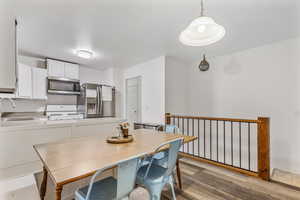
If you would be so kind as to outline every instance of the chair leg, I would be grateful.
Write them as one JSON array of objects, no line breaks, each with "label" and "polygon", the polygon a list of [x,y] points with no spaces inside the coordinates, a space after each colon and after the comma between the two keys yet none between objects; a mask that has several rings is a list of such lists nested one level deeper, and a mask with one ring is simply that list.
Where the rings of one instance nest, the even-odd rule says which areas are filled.
[{"label": "chair leg", "polygon": [[182,186],[181,175],[179,164],[179,160],[177,158],[176,165],[176,170],[178,182],[179,189],[182,190]]},{"label": "chair leg", "polygon": [[47,180],[48,172],[46,168],[45,167],[44,165],[43,170],[43,178],[40,189],[40,199],[43,200],[44,200],[46,192],[47,186]]},{"label": "chair leg", "polygon": [[160,193],[156,192],[158,193],[152,193],[150,194],[151,200],[160,200],[161,195],[161,191]]},{"label": "chair leg", "polygon": [[176,196],[174,186],[174,182],[172,177],[170,177],[169,182],[169,186],[170,184],[172,194],[173,200],[176,200]]},{"label": "chair leg", "polygon": [[163,190],[163,185],[157,185],[147,188],[149,192],[150,196],[150,199],[153,200],[160,200],[161,196],[162,188]]},{"label": "chair leg", "polygon": [[178,174],[174,172],[176,171],[173,171],[172,174],[173,181],[174,185],[178,185],[176,175]]}]

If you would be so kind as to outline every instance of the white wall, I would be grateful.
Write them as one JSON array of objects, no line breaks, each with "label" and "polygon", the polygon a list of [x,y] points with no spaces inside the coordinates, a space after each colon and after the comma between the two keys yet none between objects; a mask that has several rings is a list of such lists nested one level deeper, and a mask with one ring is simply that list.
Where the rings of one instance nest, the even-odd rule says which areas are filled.
[{"label": "white wall", "polygon": [[124,70],[121,68],[115,68],[113,71],[113,80],[115,88],[116,102],[116,108],[115,106],[116,112],[116,117],[122,118],[123,117],[124,119],[124,115],[123,113],[124,107],[123,103],[124,101],[123,99],[125,95],[123,93],[124,88],[123,81],[123,74]]},{"label": "white wall", "polygon": [[[164,122],[165,106],[165,57],[160,57],[155,59],[154,59],[144,63],[136,65],[126,69],[121,72],[123,90],[122,91],[123,95],[122,100],[123,98],[123,105],[125,105],[125,83],[126,79],[141,76],[142,80],[141,82],[142,88],[142,95],[141,93],[142,99],[142,122],[151,122],[162,123]],[[125,114],[125,106],[123,106],[123,116],[126,117]]]},{"label": "white wall", "polygon": [[[212,58],[208,57],[211,67],[209,71],[200,73],[197,62],[187,67],[188,73],[187,77],[188,81],[186,87],[189,89],[186,101],[188,102],[187,114],[210,116],[241,117],[242,118],[255,118],[258,116],[266,116],[271,118],[271,168],[278,168],[291,171],[296,173],[300,173],[300,89],[300,38],[297,38],[251,49],[220,57]],[[177,112],[174,109],[169,112]]]},{"label": "white wall", "polygon": [[188,65],[181,61],[173,57],[168,57],[167,55],[166,60],[166,66],[165,72],[166,70],[165,85],[165,91],[166,105],[165,103],[167,113],[186,114],[188,107],[188,103],[187,99],[188,93],[188,89],[187,85],[188,79],[188,71],[187,69]]},{"label": "white wall", "polygon": [[80,72],[79,70],[80,76],[80,82],[83,83],[90,82],[88,83],[106,84],[110,85],[114,85],[113,78],[114,80],[113,73],[114,68],[109,68],[102,70],[98,70],[84,66],[80,66]]}]

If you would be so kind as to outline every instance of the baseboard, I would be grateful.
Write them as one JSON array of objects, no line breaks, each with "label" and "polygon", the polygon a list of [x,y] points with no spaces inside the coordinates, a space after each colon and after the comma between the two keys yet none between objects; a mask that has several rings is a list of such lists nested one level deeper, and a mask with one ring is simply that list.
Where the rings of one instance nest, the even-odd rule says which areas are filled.
[{"label": "baseboard", "polygon": [[[274,168],[272,171],[271,178],[270,178],[272,182],[274,182],[288,186],[292,187],[293,189],[300,190],[300,174],[297,174],[282,170]],[[180,160],[180,161],[186,164],[194,165],[200,167],[210,169],[210,170],[222,173],[226,172],[227,175],[237,174],[234,176],[238,176],[238,173],[235,172],[230,170],[219,167],[214,165],[201,162],[192,160],[188,158],[184,158]]]},{"label": "baseboard", "polygon": [[271,180],[275,182],[280,183],[294,187],[300,189],[300,174],[297,174],[293,173],[283,170],[275,168],[274,168],[272,172],[271,179]]}]

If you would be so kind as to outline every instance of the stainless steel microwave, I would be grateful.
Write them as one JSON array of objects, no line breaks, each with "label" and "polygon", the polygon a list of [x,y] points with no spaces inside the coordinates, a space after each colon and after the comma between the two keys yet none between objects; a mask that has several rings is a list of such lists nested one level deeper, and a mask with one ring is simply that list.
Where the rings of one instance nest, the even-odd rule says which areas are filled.
[{"label": "stainless steel microwave", "polygon": [[80,95],[80,82],[79,80],[63,78],[59,77],[48,77],[47,80],[48,84],[46,85],[48,86],[47,90],[49,94],[53,94],[70,95]]}]

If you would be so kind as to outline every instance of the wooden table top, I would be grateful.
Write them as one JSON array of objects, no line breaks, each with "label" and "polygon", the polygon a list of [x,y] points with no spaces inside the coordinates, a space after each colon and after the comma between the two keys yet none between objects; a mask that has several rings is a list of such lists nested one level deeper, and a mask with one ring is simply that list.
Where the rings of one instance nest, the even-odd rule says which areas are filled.
[{"label": "wooden table top", "polygon": [[143,129],[140,129],[129,132],[134,136],[134,142],[123,144],[108,144],[106,141],[95,136],[91,137],[74,138],[52,143],[33,145],[36,151],[47,170],[51,178],[56,185],[63,185],[90,176],[97,170],[106,167],[116,165],[120,162],[127,159],[141,156],[153,153],[160,144],[167,142],[176,138],[184,137],[184,143],[190,142],[196,139],[198,137],[190,136],[186,136],[179,134],[173,134]]}]

